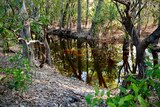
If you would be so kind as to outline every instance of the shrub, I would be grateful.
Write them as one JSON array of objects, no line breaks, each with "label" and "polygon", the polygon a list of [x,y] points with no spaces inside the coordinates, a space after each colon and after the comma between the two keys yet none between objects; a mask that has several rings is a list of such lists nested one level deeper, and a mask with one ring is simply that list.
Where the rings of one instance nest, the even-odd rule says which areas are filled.
[{"label": "shrub", "polygon": [[12,89],[14,89],[20,91],[26,91],[28,88],[28,84],[31,83],[31,77],[30,72],[29,74],[30,68],[29,61],[27,59],[23,58],[21,54],[20,53],[16,53],[18,54],[15,54],[15,56],[11,56],[9,59],[10,65],[5,68],[0,70],[2,72],[6,75],[3,79],[0,80],[4,80],[4,78],[7,82],[7,86]]}]

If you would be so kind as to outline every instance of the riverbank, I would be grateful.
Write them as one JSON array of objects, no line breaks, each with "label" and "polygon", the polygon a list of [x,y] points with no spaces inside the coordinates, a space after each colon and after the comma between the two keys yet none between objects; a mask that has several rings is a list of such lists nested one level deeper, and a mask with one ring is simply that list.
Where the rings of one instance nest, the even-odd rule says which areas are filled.
[{"label": "riverbank", "polygon": [[[91,94],[95,93],[94,92],[94,87],[86,84],[86,83],[75,78],[70,77],[66,77],[60,74],[58,70],[54,65],[51,67],[45,64],[44,64],[43,68],[33,67],[31,68],[32,80],[32,84],[30,84],[28,89],[25,93],[20,93],[17,91],[9,89],[5,82],[0,79],[0,107],[50,107],[87,107],[86,101],[85,100],[85,96],[90,93]],[[9,53],[3,54],[2,49],[1,47],[0,50],[0,68],[6,68],[10,66],[14,66],[13,64],[8,61],[9,56],[11,56],[15,54],[13,53]],[[16,52],[20,51],[18,47],[19,46],[16,46],[9,48],[14,51],[12,52]],[[114,95],[119,92],[116,90],[110,94]],[[5,73],[0,73],[0,77],[5,77]],[[104,89],[102,89],[106,92],[108,90]]]}]

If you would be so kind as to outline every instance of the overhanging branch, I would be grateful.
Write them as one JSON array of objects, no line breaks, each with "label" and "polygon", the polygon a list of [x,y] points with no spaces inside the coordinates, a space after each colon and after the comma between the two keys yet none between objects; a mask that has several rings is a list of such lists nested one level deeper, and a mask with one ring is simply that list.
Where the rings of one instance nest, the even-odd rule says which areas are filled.
[{"label": "overhanging branch", "polygon": [[151,34],[149,35],[151,36],[149,36],[143,40],[142,41],[143,46],[146,48],[149,46],[147,45],[154,43],[156,39],[160,38],[160,26],[158,26],[156,30]]}]

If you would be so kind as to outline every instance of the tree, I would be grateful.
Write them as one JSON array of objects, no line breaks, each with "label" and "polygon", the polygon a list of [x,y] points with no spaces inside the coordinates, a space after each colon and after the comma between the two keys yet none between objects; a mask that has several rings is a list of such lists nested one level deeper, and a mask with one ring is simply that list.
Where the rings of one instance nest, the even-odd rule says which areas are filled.
[{"label": "tree", "polygon": [[[139,72],[139,77],[141,78],[145,77],[145,72],[146,68],[145,61],[145,50],[149,45],[154,43],[156,39],[157,40],[160,36],[160,26],[158,26],[156,30],[147,37],[141,41],[138,34],[137,30],[132,22],[133,15],[132,17],[133,8],[137,7],[136,6],[136,2],[135,4],[131,4],[131,2],[127,0],[128,1],[114,0],[116,4],[119,3],[125,6],[125,8],[124,12],[125,12],[123,15],[119,8],[117,4],[117,7],[118,9],[122,19],[122,25],[125,27],[126,31],[130,36],[132,40],[133,44],[136,48],[136,65],[135,70],[136,70],[137,65],[138,66]],[[141,11],[136,12],[138,13]],[[137,71],[135,71],[133,71],[135,72]],[[136,15],[137,17],[137,14]]]},{"label": "tree", "polygon": [[[81,49],[82,45],[81,47],[82,44],[80,40],[77,40],[77,44],[78,54],[78,73],[79,73],[78,77],[81,81],[82,69],[82,60],[81,56],[82,52],[81,54]],[[77,31],[79,34],[80,36],[81,30],[81,0],[78,0],[78,9],[76,10],[78,10],[77,14],[78,12],[77,26]]]}]

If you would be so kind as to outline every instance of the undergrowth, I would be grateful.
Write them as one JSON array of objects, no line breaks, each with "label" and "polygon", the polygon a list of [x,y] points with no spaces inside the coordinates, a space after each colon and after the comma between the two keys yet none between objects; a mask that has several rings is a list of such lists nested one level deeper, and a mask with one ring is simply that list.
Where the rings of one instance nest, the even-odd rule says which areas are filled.
[{"label": "undergrowth", "polygon": [[[85,97],[87,103],[89,107],[101,107],[101,105],[105,100],[105,105],[108,107],[146,107],[159,107],[160,105],[160,68],[160,64],[153,66],[153,65],[150,61],[146,61],[146,64],[148,67],[146,71],[146,78],[141,79],[137,79],[133,76],[128,76],[128,77],[127,81],[131,82],[131,85],[125,88],[126,87],[119,86],[120,92],[118,95],[112,96],[110,95],[110,91],[109,91],[105,93],[103,89],[101,92],[98,88],[95,88],[95,95],[89,94],[86,96]],[[151,96],[153,96],[159,100],[154,102],[150,101]],[[105,99],[101,97],[106,96],[108,97]]]},{"label": "undergrowth", "polygon": [[9,60],[10,63],[8,67],[7,65],[7,67],[2,69],[3,68],[0,68],[0,72],[4,74],[5,76],[0,80],[1,82],[5,82],[8,88],[9,87],[11,89],[15,89],[15,90],[23,92],[27,90],[28,88],[29,83],[31,83],[30,65],[28,60],[26,58],[22,57],[23,56],[19,53],[15,54],[15,55],[10,57]]}]

